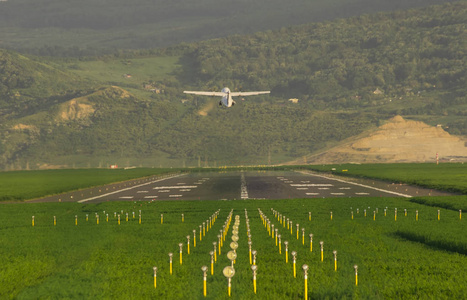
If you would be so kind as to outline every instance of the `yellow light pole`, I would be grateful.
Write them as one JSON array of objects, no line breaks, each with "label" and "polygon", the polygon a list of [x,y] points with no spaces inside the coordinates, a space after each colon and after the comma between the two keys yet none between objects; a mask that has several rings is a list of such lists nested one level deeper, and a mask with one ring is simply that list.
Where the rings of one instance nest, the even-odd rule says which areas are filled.
[{"label": "yellow light pole", "polygon": [[311,212],[309,212],[309,221],[311,221]]},{"label": "yellow light pole", "polygon": [[278,230],[276,227],[275,232],[275,243],[277,247],[278,244]]},{"label": "yellow light pole", "polygon": [[353,221],[354,218],[354,214],[352,210],[351,212],[351,218]]},{"label": "yellow light pole", "polygon": [[170,269],[170,275],[174,274],[173,273],[172,270],[173,272],[172,268],[173,260],[173,253],[169,253],[168,256],[169,254],[169,260],[170,266],[169,271]]},{"label": "yellow light pole", "polygon": [[440,219],[440,210],[438,208],[438,222]]},{"label": "yellow light pole", "polygon": [[128,213],[126,213],[126,222],[128,222],[129,218]]},{"label": "yellow light pole", "polygon": [[217,235],[218,239],[218,255],[221,255],[221,235]]},{"label": "yellow light pole", "polygon": [[416,221],[418,221],[418,210],[416,210]]},{"label": "yellow light pole", "polygon": [[304,245],[305,239],[305,228],[302,228],[302,245]]},{"label": "yellow light pole", "polygon": [[248,241],[249,253],[249,257],[250,265],[252,265],[252,248],[251,250],[252,242],[250,241]]},{"label": "yellow light pole", "polygon": [[290,222],[288,217],[287,219],[287,230],[291,229],[290,228]]},{"label": "yellow light pole", "polygon": [[193,246],[196,247],[196,230],[193,230]]},{"label": "yellow light pole", "polygon": [[385,207],[384,211],[384,215],[386,218],[387,209]]},{"label": "yellow light pole", "polygon": [[183,245],[184,244],[180,243],[179,244],[180,252],[179,250],[180,254],[180,265],[182,265],[182,249]]},{"label": "yellow light pole", "polygon": [[[287,217],[283,216],[283,222],[282,223],[284,228],[285,228],[286,222],[286,218]],[[288,224],[288,219],[287,222]]]},{"label": "yellow light pole", "polygon": [[296,232],[297,240],[299,240],[299,225],[297,222],[296,227]]},{"label": "yellow light pole", "polygon": [[330,215],[330,219],[332,222],[333,216],[333,214],[331,210]]},{"label": "yellow light pole", "polygon": [[313,234],[311,233],[309,234],[310,240],[310,251],[311,253],[313,249],[312,244],[313,246]]},{"label": "yellow light pole", "polygon": [[256,265],[256,259],[257,251],[256,250],[252,250],[253,260],[253,265]]},{"label": "yellow light pole", "polygon": [[161,224],[163,224],[163,214],[161,214]]},{"label": "yellow light pole", "polygon": [[96,224],[99,225],[99,220],[100,218],[98,214],[96,217]]},{"label": "yellow light pole", "polygon": [[296,277],[296,259],[297,253],[296,251],[292,251],[291,253],[293,257],[293,275],[295,279]]},{"label": "yellow light pole", "polygon": [[373,221],[375,221],[376,213],[377,212],[373,211]]},{"label": "yellow light pole", "polygon": [[288,263],[288,241],[284,241],[284,243],[286,250],[285,248],[285,253],[286,263]]},{"label": "yellow light pole", "polygon": [[257,291],[256,284],[256,279],[257,267],[258,269],[257,265],[252,265],[251,268],[253,272],[253,282],[254,292],[256,295],[256,289]]},{"label": "yellow light pole", "polygon": [[459,218],[461,221],[462,215],[462,210],[459,210]]},{"label": "yellow light pole", "polygon": [[354,265],[355,275],[355,284],[357,287],[358,283],[358,266],[356,265]]},{"label": "yellow light pole", "polygon": [[[109,216],[107,213],[106,215],[106,220],[107,224],[109,220]],[[141,214],[140,217],[141,219]],[[140,223],[141,223],[141,222],[140,221]]]},{"label": "yellow light pole", "polygon": [[120,219],[120,214],[118,214],[118,224],[119,226],[121,222]]},{"label": "yellow light pole", "polygon": [[188,235],[186,236],[187,240],[187,254],[190,254],[190,236]]},{"label": "yellow light pole", "polygon": [[206,222],[204,222],[202,223],[203,231],[203,238],[205,236],[206,232],[205,225],[206,227]]},{"label": "yellow light pole", "polygon": [[158,287],[157,286],[157,282],[156,278],[158,277],[156,277],[157,273],[157,267],[154,266],[153,268],[154,274],[154,288]]},{"label": "yellow light pole", "polygon": [[234,275],[235,273],[235,269],[233,267],[229,266],[228,266],[223,269],[223,273],[226,278],[228,278],[228,295],[230,298],[231,294],[231,279]]},{"label": "yellow light pole", "polygon": [[356,209],[357,213],[358,215],[359,213],[359,208]]},{"label": "yellow light pole", "polygon": [[77,226],[78,222],[78,218],[76,214],[75,216],[75,226]]},{"label": "yellow light pole", "polygon": [[324,242],[322,241],[318,242],[320,243],[321,253],[321,260],[322,262],[324,257],[323,253],[323,249],[324,245],[323,247]]},{"label": "yellow light pole", "polygon": [[211,251],[209,253],[211,257],[211,275],[213,275],[214,271],[214,253],[215,252]]},{"label": "yellow light pole", "polygon": [[407,209],[404,209],[404,215],[406,218],[407,214]]},{"label": "yellow light pole", "polygon": [[302,268],[304,271],[304,299],[307,300],[308,300],[308,292],[307,277],[308,265],[304,264],[302,267]]},{"label": "yellow light pole", "polygon": [[199,240],[202,241],[202,225],[199,225],[199,236],[200,234]]},{"label": "yellow light pole", "polygon": [[184,214],[182,213],[181,215],[182,223],[184,223]]},{"label": "yellow light pole", "polygon": [[32,216],[32,227],[36,226],[35,225],[35,216]]},{"label": "yellow light pole", "polygon": [[213,247],[214,257],[214,261],[217,262],[217,242],[213,242]]},{"label": "yellow light pole", "polygon": [[397,208],[395,208],[395,221],[397,221]]},{"label": "yellow light pole", "polygon": [[207,295],[207,288],[206,284],[207,278],[207,266],[202,266],[201,269],[203,272],[203,296],[206,297]]},{"label": "yellow light pole", "polygon": [[278,239],[279,241],[278,242],[279,250],[279,254],[281,254],[281,236],[279,233]]},{"label": "yellow light pole", "polygon": [[56,216],[54,216],[54,226],[56,226]]},{"label": "yellow light pole", "polygon": [[88,214],[86,214],[86,221],[88,221]]},{"label": "yellow light pole", "polygon": [[272,224],[271,227],[272,239],[274,239],[274,224]]},{"label": "yellow light pole", "polygon": [[292,236],[293,234],[293,223],[294,222],[290,221],[290,232]]},{"label": "yellow light pole", "polygon": [[366,209],[364,209],[364,217],[366,217],[367,216],[366,211]]},{"label": "yellow light pole", "polygon": [[335,250],[333,251],[334,259],[334,270],[337,271],[337,251]]},{"label": "yellow light pole", "polygon": [[135,212],[133,210],[132,214],[132,218],[135,219]]}]

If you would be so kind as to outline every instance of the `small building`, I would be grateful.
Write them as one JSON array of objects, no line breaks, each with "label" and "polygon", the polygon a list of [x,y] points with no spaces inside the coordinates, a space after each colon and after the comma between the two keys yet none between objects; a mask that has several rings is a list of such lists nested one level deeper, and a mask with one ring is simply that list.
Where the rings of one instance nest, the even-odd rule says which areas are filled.
[{"label": "small building", "polygon": [[378,88],[376,88],[376,90],[372,93],[376,95],[381,95],[385,93]]}]

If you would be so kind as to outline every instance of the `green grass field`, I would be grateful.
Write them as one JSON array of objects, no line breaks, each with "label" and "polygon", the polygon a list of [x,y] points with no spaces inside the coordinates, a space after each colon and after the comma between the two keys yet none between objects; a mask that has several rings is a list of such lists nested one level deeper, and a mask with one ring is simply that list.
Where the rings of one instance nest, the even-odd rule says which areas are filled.
[{"label": "green grass field", "polygon": [[[74,203],[16,204],[3,205],[0,214],[0,257],[3,263],[0,273],[0,298],[28,299],[33,298],[124,298],[128,299],[157,298],[176,299],[183,298],[202,299],[202,265],[210,266],[210,251],[231,209],[240,219],[238,256],[232,283],[232,299],[256,298],[262,299],[299,299],[304,297],[304,280],[301,266],[306,263],[311,267],[308,276],[309,294],[310,298],[363,298],[367,299],[420,298],[453,299],[465,297],[464,292],[467,239],[465,235],[465,222],[456,211],[441,209],[439,222],[436,208],[396,198],[354,198],[350,199],[308,199],[265,201],[180,201],[144,202],[113,202],[83,205]],[[230,263],[226,257],[232,234],[232,222],[212,276],[208,271],[207,292],[210,299],[227,299],[227,281],[221,270]],[[258,252],[257,296],[253,295],[252,274],[249,263],[246,228],[245,209],[248,213],[253,246]],[[282,256],[263,225],[258,208],[274,223],[282,237]],[[220,208],[219,217],[200,242],[198,227]],[[289,252],[297,251],[297,278],[293,278],[292,257],[285,263],[284,240],[290,241]],[[293,234],[275,218],[271,207],[293,221]],[[295,223],[306,231],[305,245],[296,238]],[[169,252],[174,252],[173,275],[169,274]],[[153,286],[153,265],[158,267],[157,288]],[[319,241],[324,241],[324,261],[320,261]],[[179,243],[183,243],[183,265],[179,265]],[[338,268],[335,272],[332,250],[337,250]],[[186,235],[191,235],[191,253],[187,254]],[[355,286],[354,264],[358,264],[358,286]],[[313,252],[310,252],[309,233],[314,233]],[[193,247],[193,229],[197,230],[197,246]],[[113,214],[123,212],[120,226]],[[139,209],[142,213],[142,225],[138,221]],[[377,206],[379,211],[373,221],[373,212]],[[398,208],[397,222],[394,216],[394,208]],[[415,210],[419,211],[419,221],[415,220]],[[130,213],[129,222],[125,221],[126,211]],[[31,226],[33,214],[35,218],[35,227]],[[99,226],[96,220],[96,213],[100,216]],[[109,221],[105,221],[105,214],[109,214]],[[54,227],[53,215],[58,219]],[[464,195],[457,198],[467,201]],[[308,211],[313,217],[308,221]],[[165,219],[161,225],[161,213]],[[78,225],[74,224],[77,215]]]},{"label": "green grass field", "polygon": [[320,171],[330,171],[334,169],[333,173],[341,175],[362,177],[401,182],[422,186],[430,188],[457,192],[467,194],[467,164],[461,163],[441,163],[437,165],[434,163],[429,164],[413,163],[405,164],[345,164],[335,165],[313,166],[310,168]]},{"label": "green grass field", "polygon": [[0,172],[0,201],[19,201],[57,194],[79,189],[102,185],[110,183],[166,173],[173,171],[173,169],[162,169],[137,168],[133,169],[74,169],[52,170],[30,171],[22,171]]},{"label": "green grass field", "polygon": [[[126,298],[202,299],[203,265],[210,267],[210,252],[230,212],[240,216],[238,257],[235,266],[236,273],[232,280],[232,299],[304,299],[304,276],[301,267],[304,263],[310,266],[308,277],[308,296],[312,299],[340,298],[345,299],[465,299],[465,269],[467,249],[466,223],[458,209],[466,209],[467,196],[404,198],[358,198],[218,201],[109,202],[96,204],[60,203],[18,203],[2,204],[0,212],[0,259],[2,263],[0,270],[0,299]],[[156,174],[156,169],[135,169],[131,170],[64,170],[29,172],[7,172],[0,175],[11,178],[9,183],[2,179],[2,190],[9,186],[18,196],[22,186],[25,196],[46,183],[56,191],[67,188],[120,180],[129,177]],[[207,284],[207,299],[228,299],[227,282],[221,270],[230,263],[226,256],[232,236],[233,219],[212,275],[208,271]],[[253,249],[258,251],[257,295],[253,294],[252,273],[250,268],[245,210],[248,214]],[[282,255],[264,225],[259,210],[274,224],[282,238]],[[218,219],[200,240],[198,228],[219,210]],[[438,172],[439,176],[457,178],[461,165],[451,165],[453,172]],[[275,211],[293,222],[292,233],[277,219]],[[293,277],[292,251],[297,251],[297,276]],[[305,230],[305,242],[296,236],[296,223]],[[412,179],[426,177],[426,167],[412,173]],[[173,274],[169,272],[169,252],[174,253]],[[158,266],[157,287],[154,289],[153,266]],[[289,263],[285,262],[285,240],[289,242]],[[183,264],[179,262],[179,243],[183,243]],[[333,250],[337,250],[337,271],[334,270]],[[358,285],[355,285],[354,265],[358,265]],[[320,241],[324,241],[323,262],[320,258]],[[313,252],[310,251],[309,233],[313,233]],[[356,172],[358,166],[350,165],[346,173]],[[186,248],[187,235],[191,237],[189,255]],[[196,248],[193,244],[193,230],[196,230]],[[405,166],[383,166],[389,170]],[[376,169],[371,175],[380,174],[382,168]],[[142,224],[138,221],[139,210],[142,216]],[[117,221],[117,214],[121,214],[121,223]],[[14,186],[21,179],[24,184]]]}]

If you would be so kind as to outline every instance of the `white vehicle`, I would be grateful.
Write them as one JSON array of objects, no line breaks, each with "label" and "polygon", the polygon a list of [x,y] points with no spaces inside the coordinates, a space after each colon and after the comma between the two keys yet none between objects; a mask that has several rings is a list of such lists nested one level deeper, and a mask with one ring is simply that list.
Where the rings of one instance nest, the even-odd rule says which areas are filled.
[{"label": "white vehicle", "polygon": [[269,94],[270,92],[271,91],[266,91],[244,92],[231,92],[229,88],[225,87],[226,88],[223,88],[221,92],[216,92],[194,91],[184,91],[184,93],[189,94],[199,95],[210,96],[218,96],[223,98],[219,101],[219,106],[231,107],[231,106],[235,105],[235,101],[231,98],[237,96],[247,96],[265,94]]}]

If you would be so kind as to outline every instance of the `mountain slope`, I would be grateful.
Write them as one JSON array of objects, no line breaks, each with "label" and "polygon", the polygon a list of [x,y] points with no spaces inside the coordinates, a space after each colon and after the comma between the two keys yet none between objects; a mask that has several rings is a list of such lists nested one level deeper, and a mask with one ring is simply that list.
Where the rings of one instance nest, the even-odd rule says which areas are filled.
[{"label": "mountain slope", "polygon": [[[467,139],[463,139],[459,137],[452,136],[441,128],[430,126],[422,122],[407,120],[399,116],[390,119],[387,123],[372,131],[363,133],[361,137],[350,138],[348,142],[332,148],[324,152],[306,157],[306,162],[312,164],[322,164],[345,163],[353,162],[360,163],[388,163],[411,162],[435,162],[437,154],[440,160],[445,161],[467,161]],[[297,164],[304,163],[304,160],[292,161],[291,164]]]}]

